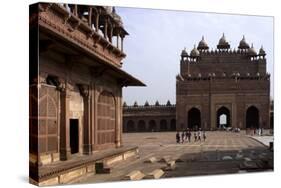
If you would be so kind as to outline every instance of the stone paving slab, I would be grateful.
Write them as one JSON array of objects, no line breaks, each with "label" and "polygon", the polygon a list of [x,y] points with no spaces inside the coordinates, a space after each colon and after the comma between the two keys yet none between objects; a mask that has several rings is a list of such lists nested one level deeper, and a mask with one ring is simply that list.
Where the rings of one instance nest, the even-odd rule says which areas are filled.
[{"label": "stone paving slab", "polygon": [[[164,169],[168,164],[164,162],[147,163],[143,163],[153,157],[159,160],[166,156],[170,156],[171,160],[175,161],[179,159],[183,162],[175,162],[175,170],[165,171],[164,175],[160,178],[204,175],[234,173],[239,173],[243,171],[239,168],[241,163],[245,162],[245,158],[250,160],[248,161],[255,161],[255,157],[259,160],[267,160],[268,166],[273,168],[273,152],[271,152],[261,143],[241,133],[221,132],[206,132],[207,138],[205,142],[196,142],[192,139],[191,143],[184,142],[183,144],[176,144],[175,132],[162,132],[158,133],[129,133],[123,134],[123,143],[125,146],[138,145],[140,158],[124,163],[122,163],[112,169],[112,173],[108,175],[101,175],[89,177],[82,182],[88,183],[110,181],[119,181],[127,174],[134,170],[139,170],[146,175],[156,169]],[[230,156],[233,160],[221,160],[225,156]],[[259,157],[259,155],[263,155],[265,157]]]}]

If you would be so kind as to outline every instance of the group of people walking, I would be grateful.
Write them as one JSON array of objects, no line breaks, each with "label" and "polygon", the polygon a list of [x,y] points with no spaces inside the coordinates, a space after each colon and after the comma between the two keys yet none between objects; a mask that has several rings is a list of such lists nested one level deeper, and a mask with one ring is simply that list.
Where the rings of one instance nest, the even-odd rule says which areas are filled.
[{"label": "group of people walking", "polygon": [[[192,138],[192,131],[189,129],[185,129],[187,130],[184,130],[180,133],[181,132],[177,131],[176,136],[176,142],[179,143],[184,143],[185,141],[190,142],[191,142]],[[199,130],[193,132],[194,142],[200,141],[200,143],[202,138],[205,143],[206,137],[206,133],[200,129],[197,129]]]}]

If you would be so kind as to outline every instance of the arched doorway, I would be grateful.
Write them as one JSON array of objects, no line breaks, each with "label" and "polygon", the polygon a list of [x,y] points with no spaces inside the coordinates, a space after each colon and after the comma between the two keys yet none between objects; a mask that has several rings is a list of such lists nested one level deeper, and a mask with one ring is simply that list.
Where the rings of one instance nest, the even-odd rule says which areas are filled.
[{"label": "arched doorway", "polygon": [[127,124],[127,132],[135,132],[135,125],[134,121],[130,120],[129,120]]},{"label": "arched doorway", "polygon": [[98,122],[97,129],[97,143],[101,145],[104,144],[114,144],[115,142],[116,125],[116,121],[115,112],[116,112],[115,101],[114,97],[110,92],[104,91],[99,95],[98,99],[97,122]]},{"label": "arched doorway", "polygon": [[145,122],[144,120],[140,120],[138,123],[138,131],[141,132],[145,132],[146,130],[146,128],[145,125],[146,127]]},{"label": "arched doorway", "polygon": [[217,127],[218,129],[222,129],[227,127],[231,127],[230,119],[231,119],[230,113],[229,109],[223,106],[224,107],[219,108],[217,111]]},{"label": "arched doorway", "polygon": [[171,131],[175,131],[176,129],[176,120],[174,119],[171,120],[170,129]]},{"label": "arched doorway", "polygon": [[165,120],[161,120],[160,123],[160,131],[167,131],[168,130],[167,125],[167,121]]},{"label": "arched doorway", "polygon": [[246,112],[246,128],[259,128],[259,110],[254,106],[252,106],[248,108]]},{"label": "arched doorway", "polygon": [[148,131],[153,132],[155,132],[157,127],[156,128],[156,124],[155,120],[150,120],[149,122],[149,126]]},{"label": "arched doorway", "polygon": [[188,113],[188,128],[195,130],[196,129],[201,128],[201,114],[200,110],[196,108],[193,108],[189,110]]}]

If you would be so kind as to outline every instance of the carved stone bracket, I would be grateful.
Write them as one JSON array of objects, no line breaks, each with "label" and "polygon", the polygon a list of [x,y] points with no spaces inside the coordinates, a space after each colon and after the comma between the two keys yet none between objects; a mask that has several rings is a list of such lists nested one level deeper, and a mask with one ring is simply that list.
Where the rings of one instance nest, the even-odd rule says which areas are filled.
[{"label": "carved stone bracket", "polygon": [[67,90],[66,85],[66,84],[65,80],[58,78],[58,83],[59,83],[57,87],[57,89],[61,92],[66,92],[66,88]]},{"label": "carved stone bracket", "polygon": [[81,95],[84,97],[88,98],[90,93],[90,89],[89,85],[81,84],[77,84],[78,87]]}]

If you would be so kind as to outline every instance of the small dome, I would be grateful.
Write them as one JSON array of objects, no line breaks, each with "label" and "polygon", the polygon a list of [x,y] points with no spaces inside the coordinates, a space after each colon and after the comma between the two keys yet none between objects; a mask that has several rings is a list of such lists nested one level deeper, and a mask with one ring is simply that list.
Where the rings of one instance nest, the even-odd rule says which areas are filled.
[{"label": "small dome", "polygon": [[144,106],[149,106],[149,105],[148,101],[146,101]]},{"label": "small dome", "polygon": [[181,53],[181,57],[187,57],[188,55],[187,50],[186,52],[186,48],[184,48]]},{"label": "small dome", "polygon": [[116,13],[116,11],[115,7],[112,7],[112,11],[111,14],[113,18],[117,23],[118,21],[118,25],[119,23],[122,27],[123,26],[123,22],[121,17]]},{"label": "small dome", "polygon": [[194,48],[192,49],[190,53],[190,57],[199,57],[200,55],[200,53],[197,49],[195,45],[194,44]]},{"label": "small dome", "polygon": [[244,34],[243,37],[239,44],[238,48],[241,49],[249,49],[249,45],[246,41]]},{"label": "small dome", "polygon": [[224,32],[222,37],[221,37],[217,46],[218,49],[229,49],[230,47],[229,43],[227,42],[225,37]]},{"label": "small dome", "polygon": [[171,106],[171,104],[169,100],[168,100],[166,104],[166,106]]},{"label": "small dome", "polygon": [[265,56],[266,54],[265,49],[264,51],[263,47],[262,45],[259,51],[259,55],[261,56]]},{"label": "small dome", "polygon": [[197,49],[200,50],[208,50],[209,48],[205,40],[204,41],[204,36],[202,36],[202,38],[198,45]]},{"label": "small dome", "polygon": [[113,7],[111,6],[103,6],[105,9],[107,13],[111,14],[113,10]]},{"label": "small dome", "polygon": [[249,48],[248,54],[251,56],[256,56],[257,54],[256,50],[254,48],[252,43],[250,50]]},{"label": "small dome", "polygon": [[160,105],[158,99],[155,104],[155,106],[159,106]]},{"label": "small dome", "polygon": [[135,101],[133,106],[136,107],[138,106],[138,103]]}]

